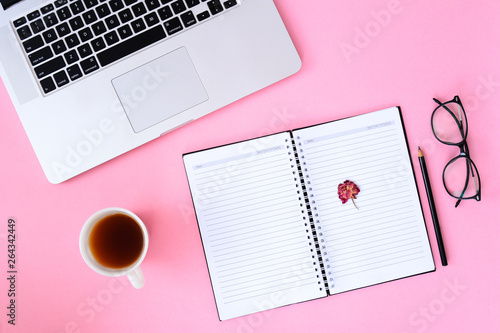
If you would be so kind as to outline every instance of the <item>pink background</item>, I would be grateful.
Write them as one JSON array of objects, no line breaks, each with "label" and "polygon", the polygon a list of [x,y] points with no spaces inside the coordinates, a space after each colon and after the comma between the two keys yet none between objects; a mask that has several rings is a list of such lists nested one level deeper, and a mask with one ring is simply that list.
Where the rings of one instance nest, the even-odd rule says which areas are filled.
[{"label": "pink background", "polygon": [[[476,1],[398,1],[378,0],[362,4],[355,1],[301,1],[275,0],[303,62],[303,67],[297,74],[62,184],[52,186],[45,178],[4,86],[0,82],[0,156],[0,268],[0,332],[318,332],[323,331],[354,332],[500,332],[500,292],[498,286],[500,259],[499,183],[500,65],[500,2],[492,0]],[[435,272],[219,323],[181,156],[183,153],[288,129],[319,123],[396,105],[401,106],[436,264]],[[83,222],[95,211],[109,206],[118,206],[132,210],[142,218],[150,231],[150,248],[142,267],[146,280],[145,288],[136,291],[124,278],[110,278],[99,275],[86,266],[79,253],[78,238]],[[433,137],[430,126],[430,115],[435,106],[432,97],[447,101],[457,94],[463,99],[469,121],[468,145],[482,177],[482,202],[465,201],[457,208],[445,192],[440,179],[443,165],[459,152],[457,148],[441,145]],[[15,328],[7,324],[7,219],[14,216],[17,223],[17,315]],[[417,144],[425,153],[449,261],[448,268],[441,265],[416,153]],[[389,191],[385,200],[392,199]]]}]

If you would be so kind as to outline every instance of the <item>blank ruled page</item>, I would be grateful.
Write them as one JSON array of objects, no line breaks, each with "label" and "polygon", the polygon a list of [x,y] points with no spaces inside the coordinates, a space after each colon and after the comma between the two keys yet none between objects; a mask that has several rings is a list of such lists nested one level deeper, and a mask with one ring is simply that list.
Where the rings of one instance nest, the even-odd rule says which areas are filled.
[{"label": "blank ruled page", "polygon": [[311,230],[305,219],[303,194],[298,193],[297,166],[293,157],[289,132],[269,136],[184,155],[184,160],[216,301],[220,319],[223,320],[289,304],[326,296],[321,273],[317,271],[318,263],[310,241]]},{"label": "blank ruled page", "polygon": [[[293,133],[304,156],[302,167],[307,175],[308,189],[316,214],[318,233],[327,245],[323,247],[325,265],[332,294],[430,271],[435,269],[412,167],[410,163],[406,141],[398,108],[384,110],[298,130]],[[359,211],[350,200],[343,205],[337,194],[338,184],[350,179],[358,185],[360,192],[355,201]]]}]

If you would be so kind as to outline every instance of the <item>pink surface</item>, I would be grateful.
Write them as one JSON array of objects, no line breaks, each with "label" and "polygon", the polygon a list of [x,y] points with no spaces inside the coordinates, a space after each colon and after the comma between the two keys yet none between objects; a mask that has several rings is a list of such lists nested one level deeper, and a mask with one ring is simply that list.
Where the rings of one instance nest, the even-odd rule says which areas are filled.
[{"label": "pink surface", "polygon": [[[300,73],[60,185],[51,185],[45,178],[4,87],[0,84],[1,143],[0,186],[0,268],[0,332],[314,332],[327,331],[350,332],[500,332],[500,291],[498,287],[500,255],[498,202],[500,190],[497,176],[500,159],[498,152],[500,115],[500,2],[379,0],[361,4],[355,1],[320,1],[326,8],[318,8],[310,1],[275,0],[303,62]],[[436,272],[222,322],[218,319],[181,155],[186,152],[384,108],[396,105],[401,106],[436,264]],[[136,290],[123,278],[110,278],[99,275],[86,266],[79,253],[78,238],[83,222],[95,211],[108,206],[119,206],[133,211],[143,219],[150,232],[150,248],[142,266],[146,281],[144,289]],[[443,166],[459,149],[442,145],[434,139],[430,127],[430,115],[435,106],[432,97],[447,101],[457,94],[463,99],[469,121],[469,147],[482,179],[482,202],[465,201],[457,208],[445,192],[440,179]],[[424,149],[450,266],[441,267],[435,236],[416,155],[417,144]],[[16,326],[8,325],[7,219],[15,216],[17,232]]]}]

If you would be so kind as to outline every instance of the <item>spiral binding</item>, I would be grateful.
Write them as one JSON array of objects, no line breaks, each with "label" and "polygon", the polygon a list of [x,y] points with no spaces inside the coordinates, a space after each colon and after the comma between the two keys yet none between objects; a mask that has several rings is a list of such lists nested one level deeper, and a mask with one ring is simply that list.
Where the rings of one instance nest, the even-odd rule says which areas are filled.
[{"label": "spiral binding", "polygon": [[[296,161],[297,170],[292,173],[298,176],[293,179],[299,184],[295,185],[302,190],[297,189],[297,194],[303,194],[303,199],[299,197],[301,201],[301,207],[306,206],[302,211],[304,215],[303,218],[305,221],[306,231],[312,234],[307,236],[310,241],[309,244],[313,253],[312,258],[315,259],[313,264],[316,265],[316,257],[319,267],[314,268],[318,272],[317,279],[321,278],[328,294],[329,292],[329,288],[323,255],[327,255],[326,245],[320,245],[320,243],[324,243],[324,239],[317,237],[322,237],[321,226],[318,218],[317,207],[314,206],[315,202],[314,195],[309,193],[312,190],[310,181],[308,179],[306,161],[300,162],[299,153],[303,153],[303,150],[296,145],[294,138],[290,138],[290,144],[288,144],[288,139],[284,140],[287,142],[287,148],[289,149],[290,163],[294,160]],[[292,169],[296,166],[292,164]],[[321,285],[321,280],[317,283]],[[321,286],[319,290],[324,290]],[[327,257],[325,261],[329,261]],[[302,160],[305,157],[301,156]],[[300,141],[298,145],[301,146]],[[322,253],[322,246],[324,247]]]}]

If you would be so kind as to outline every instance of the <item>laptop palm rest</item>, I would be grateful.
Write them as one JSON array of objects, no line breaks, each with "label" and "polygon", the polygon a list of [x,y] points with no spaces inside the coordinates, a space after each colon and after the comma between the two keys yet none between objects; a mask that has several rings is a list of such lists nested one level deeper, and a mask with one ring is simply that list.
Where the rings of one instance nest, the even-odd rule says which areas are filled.
[{"label": "laptop palm rest", "polygon": [[188,53],[186,48],[182,47],[134,69],[112,80],[112,83],[132,127],[136,133],[167,119],[207,100],[208,96]]}]

